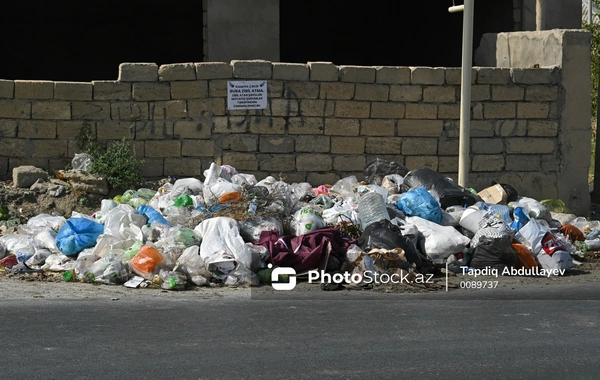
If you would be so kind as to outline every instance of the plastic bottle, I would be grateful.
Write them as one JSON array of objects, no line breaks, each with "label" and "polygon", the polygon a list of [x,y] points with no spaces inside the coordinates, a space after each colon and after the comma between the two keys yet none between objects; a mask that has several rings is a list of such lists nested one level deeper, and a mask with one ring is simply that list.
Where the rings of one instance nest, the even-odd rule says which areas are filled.
[{"label": "plastic bottle", "polygon": [[361,196],[358,201],[358,211],[362,229],[366,229],[371,224],[380,221],[384,219],[389,221],[390,219],[388,211],[387,211],[384,198],[379,194],[372,191]]},{"label": "plastic bottle", "polygon": [[248,210],[248,214],[252,215],[256,214],[258,203],[256,198],[253,198],[249,205]]}]

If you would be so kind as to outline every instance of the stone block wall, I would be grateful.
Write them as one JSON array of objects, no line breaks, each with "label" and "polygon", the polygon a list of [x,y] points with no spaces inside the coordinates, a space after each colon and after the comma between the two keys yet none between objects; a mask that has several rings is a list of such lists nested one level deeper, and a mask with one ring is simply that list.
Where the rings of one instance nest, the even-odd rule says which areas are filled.
[{"label": "stone block wall", "polygon": [[[63,169],[77,151],[76,136],[82,126],[89,124],[98,140],[110,144],[123,138],[131,141],[134,154],[145,160],[143,171],[144,176],[199,176],[212,160],[261,177],[268,175],[281,176],[288,182],[307,181],[313,184],[331,183],[352,173],[361,179],[365,164],[376,157],[398,161],[411,169],[427,167],[455,177],[458,163],[460,68],[339,66],[324,62],[294,64],[263,61],[233,61],[229,63],[184,63],[159,66],[151,63],[125,63],[120,66],[118,80],[86,83],[10,80],[0,80],[0,176],[7,178],[15,166],[30,164],[49,169]],[[540,198],[555,198],[564,169],[561,165],[567,158],[558,140],[561,130],[560,116],[564,102],[561,68],[473,68],[470,186],[481,189],[495,180],[512,184],[524,194]],[[264,79],[268,80],[268,108],[263,110],[227,110],[227,80]],[[576,158],[589,161],[589,156]]]}]

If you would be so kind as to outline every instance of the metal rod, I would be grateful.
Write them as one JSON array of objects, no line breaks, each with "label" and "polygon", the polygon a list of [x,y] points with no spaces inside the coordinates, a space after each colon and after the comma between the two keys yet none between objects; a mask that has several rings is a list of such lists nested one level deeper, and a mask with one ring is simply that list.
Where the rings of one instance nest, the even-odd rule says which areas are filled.
[{"label": "metal rod", "polygon": [[473,25],[474,5],[474,0],[465,0],[463,18],[463,36],[461,80],[460,126],[459,145],[459,155],[458,182],[460,186],[467,188],[470,162],[470,130],[471,108],[471,88],[472,66]]},{"label": "metal rod", "polygon": [[593,24],[593,4],[592,0],[588,0],[588,22],[589,24]]},{"label": "metal rod", "polygon": [[544,30],[545,24],[545,15],[546,1],[544,0],[536,0],[536,30],[539,31]]}]

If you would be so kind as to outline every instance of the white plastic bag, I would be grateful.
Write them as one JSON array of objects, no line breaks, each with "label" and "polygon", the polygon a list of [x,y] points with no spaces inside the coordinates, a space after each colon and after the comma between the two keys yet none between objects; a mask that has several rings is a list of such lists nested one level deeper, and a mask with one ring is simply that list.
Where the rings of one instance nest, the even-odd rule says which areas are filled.
[{"label": "white plastic bag", "polygon": [[174,199],[184,194],[191,195],[198,195],[202,194],[204,187],[203,183],[199,180],[195,178],[186,178],[184,179],[178,179],[173,185],[171,190],[169,194],[171,199]]},{"label": "white plastic bag", "polygon": [[547,208],[538,201],[532,198],[524,197],[519,197],[516,202],[512,202],[508,205],[514,208],[519,206],[524,208],[530,218],[541,219],[548,221],[552,219],[550,212]]},{"label": "white plastic bag", "polygon": [[250,174],[239,173],[232,176],[230,181],[235,184],[244,187],[251,187],[256,185],[257,181],[254,175]]},{"label": "white plastic bag", "polygon": [[60,252],[56,244],[56,233],[53,229],[46,228],[34,236],[33,242],[36,247],[43,248],[47,249],[54,253]]},{"label": "white plastic bag", "polygon": [[405,178],[398,174],[391,174],[389,175],[388,175],[383,178],[381,186],[386,189],[388,190],[389,194],[397,194],[401,193],[401,188]]},{"label": "white plastic bag", "polygon": [[421,251],[433,259],[446,259],[452,254],[462,252],[469,243],[470,239],[460,233],[453,227],[442,226],[438,224],[419,217],[406,217],[407,222],[412,223],[416,226],[419,232],[423,235],[424,239],[421,239]]},{"label": "white plastic bag", "polygon": [[528,223],[519,230],[515,236],[515,239],[520,243],[524,245],[532,251],[536,255],[542,251],[542,242],[545,235],[550,231],[541,224],[536,220],[532,218]]},{"label": "white plastic bag", "polygon": [[[146,223],[146,216],[135,213],[135,209],[131,206],[122,204],[108,212],[104,219],[104,234],[108,234],[116,237],[122,240],[126,240],[132,237],[131,232],[126,229],[131,225],[134,225],[141,229]],[[137,231],[134,231],[133,235],[136,235]]]},{"label": "white plastic bag", "polygon": [[352,203],[346,199],[335,203],[333,207],[328,209],[324,210],[322,215],[324,223],[333,223],[348,222],[354,224],[359,224],[359,218],[358,214],[355,209],[357,205]]},{"label": "white plastic bag", "polygon": [[570,270],[573,266],[573,260],[571,256],[567,251],[559,250],[554,252],[550,257],[547,253],[543,250],[537,254],[538,263],[539,262],[543,269],[554,270]]},{"label": "white plastic bag", "polygon": [[240,235],[237,221],[231,218],[223,217],[216,217],[202,221],[194,230],[202,237],[202,243],[200,247],[200,255],[206,264],[216,263],[222,261],[231,261],[232,258],[241,263],[248,268],[251,268],[253,263],[253,254]]},{"label": "white plastic bag", "polygon": [[354,191],[354,187],[359,185],[356,176],[352,175],[341,179],[336,182],[329,190],[330,194],[336,195],[343,199],[351,198],[355,197]]},{"label": "white plastic bag", "polygon": [[86,153],[76,153],[73,158],[71,163],[72,169],[72,170],[77,171],[89,171],[91,167],[92,163],[92,156]]},{"label": "white plastic bag", "polygon": [[62,216],[54,216],[46,214],[40,214],[35,216],[28,220],[27,226],[41,228],[50,228],[57,231],[66,223],[66,219]]},{"label": "white plastic bag", "polygon": [[325,227],[325,224],[321,216],[317,214],[314,209],[308,207],[304,207],[295,213],[291,222],[290,225],[295,236],[303,235],[309,232],[317,230]]},{"label": "white plastic bag", "polygon": [[220,202],[221,199],[224,195],[234,193],[242,194],[243,190],[241,186],[228,182],[224,180],[219,180],[214,184],[204,191],[204,198],[206,205],[211,206]]},{"label": "white plastic bag", "polygon": [[194,284],[200,286],[206,285],[208,281],[207,277],[210,277],[210,273],[206,270],[206,265],[199,252],[200,246],[191,246],[186,249],[176,262],[176,265],[173,270],[185,274],[188,280]]}]

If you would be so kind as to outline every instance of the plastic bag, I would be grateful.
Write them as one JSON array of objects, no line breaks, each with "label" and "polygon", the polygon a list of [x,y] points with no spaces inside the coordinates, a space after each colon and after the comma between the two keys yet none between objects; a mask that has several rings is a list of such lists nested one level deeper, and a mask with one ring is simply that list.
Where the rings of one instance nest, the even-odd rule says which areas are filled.
[{"label": "plastic bag", "polygon": [[159,271],[159,275],[162,281],[161,288],[168,290],[185,290],[186,279],[187,280],[184,274],[173,271],[168,271],[163,269]]},{"label": "plastic bag", "polygon": [[129,265],[133,272],[134,272],[138,275],[147,279],[151,279],[158,269],[159,264],[165,260],[163,256],[154,246],[146,245],[142,246],[135,256],[129,261]]},{"label": "plastic bag", "polygon": [[248,242],[257,243],[260,238],[260,236],[263,231],[267,231],[276,230],[279,235],[283,235],[283,227],[282,222],[278,219],[274,217],[266,216],[260,216],[240,222],[240,234],[244,240]]},{"label": "plastic bag", "polygon": [[184,194],[189,195],[199,195],[203,193],[204,186],[202,182],[195,178],[185,178],[176,180],[171,189],[169,194],[172,200]]},{"label": "plastic bag", "polygon": [[104,226],[96,222],[83,218],[71,218],[66,221],[66,223],[58,232],[56,236],[56,244],[59,250],[67,256],[72,256],[76,255],[84,249],[95,246],[96,240],[104,231]]},{"label": "plastic bag", "polygon": [[439,203],[443,209],[451,206],[458,205],[464,206],[465,205],[470,206],[481,200],[478,196],[462,188],[449,179],[430,169],[426,168],[423,168],[412,171],[404,177],[403,189],[407,191],[412,188],[420,186],[424,187]]},{"label": "plastic bag", "polygon": [[409,262],[415,264],[418,270],[423,265],[423,261],[417,251],[415,246],[408,236],[404,236],[399,227],[392,224],[388,220],[383,220],[369,225],[363,232],[357,243],[360,248],[365,252],[369,252],[373,249],[381,249],[392,250],[400,247],[405,252],[406,258]]},{"label": "plastic bag", "polygon": [[510,228],[517,232],[525,225],[529,222],[529,219],[526,214],[524,209],[521,207],[515,207],[513,214],[514,221],[510,224]]},{"label": "plastic bag", "polygon": [[206,205],[211,206],[215,204],[229,201],[238,199],[243,191],[241,186],[222,180],[212,185],[204,190],[204,198]]},{"label": "plastic bag", "polygon": [[515,266],[517,262],[517,254],[511,245],[512,237],[513,236],[507,235],[495,238],[494,237],[482,236],[479,240],[470,263],[469,266],[473,268],[480,269],[491,268],[496,269],[500,272],[508,267],[511,268]]},{"label": "plastic bag", "polygon": [[57,233],[51,229],[44,229],[44,230],[35,235],[33,239],[33,242],[36,247],[43,248],[47,249],[54,253],[58,253],[59,250],[56,244],[56,237]]},{"label": "plastic bag", "polygon": [[388,190],[389,194],[400,194],[402,191],[402,185],[405,179],[400,175],[396,174],[392,174],[384,177],[382,181],[381,186]]},{"label": "plastic bag", "polygon": [[577,216],[573,214],[568,214],[551,212],[551,216],[553,220],[556,220],[563,225],[568,224],[569,224],[577,218]]},{"label": "plastic bag", "polygon": [[424,239],[420,239],[421,251],[433,259],[446,259],[452,254],[462,252],[469,243],[470,239],[460,233],[452,227],[445,227],[425,219],[418,217],[407,217],[408,222],[415,224]]},{"label": "plastic bag", "polygon": [[323,210],[329,209],[329,208],[333,207],[334,203],[331,198],[327,195],[323,194],[320,194],[309,202],[311,204],[320,206]]},{"label": "plastic bag", "polygon": [[325,227],[325,223],[319,214],[313,209],[305,207],[295,213],[291,222],[290,225],[294,235],[298,236],[303,235],[309,232],[317,230]]},{"label": "plastic bag", "polygon": [[236,269],[230,272],[225,281],[225,285],[235,287],[240,287],[259,286],[259,280],[255,273],[248,269],[243,265],[239,265]]},{"label": "plastic bag", "polygon": [[189,195],[185,194],[174,199],[173,202],[174,206],[178,207],[193,206],[194,204],[193,200],[192,199]]},{"label": "plastic bag", "polygon": [[543,250],[537,254],[537,258],[542,268],[550,270],[570,270],[573,266],[573,260],[570,254],[566,251],[560,250],[555,252],[551,255],[549,255]]},{"label": "plastic bag", "polygon": [[514,203],[508,204],[515,207],[519,206],[522,207],[526,210],[526,214],[531,218],[539,219],[543,219],[549,221],[552,219],[549,210],[539,202],[533,198],[521,197]]},{"label": "plastic bag", "polygon": [[66,222],[65,218],[61,216],[54,216],[46,214],[40,214],[35,216],[28,220],[27,226],[35,228],[50,228],[54,230],[54,231],[58,231]]},{"label": "plastic bag", "polygon": [[186,249],[178,259],[175,267],[173,270],[183,273],[187,276],[187,280],[196,285],[201,286],[208,284],[208,280],[211,276],[206,267],[206,265],[199,253],[199,246],[191,246]]},{"label": "plastic bag", "polygon": [[442,212],[438,203],[428,191],[423,187],[418,187],[401,195],[400,199],[397,201],[396,206],[408,216],[417,216],[435,223],[441,223],[442,219]]},{"label": "plastic bag", "polygon": [[549,231],[535,219],[531,219],[526,225],[519,230],[515,236],[515,239],[528,248],[537,256],[540,251],[542,251],[542,242],[544,238]]},{"label": "plastic bag", "polygon": [[[51,251],[47,249],[42,248],[40,249],[35,249],[35,253],[26,261],[26,264],[30,266],[35,265],[43,265],[48,257],[53,253]],[[0,253],[0,257],[2,257],[1,251]]]},{"label": "plastic bag", "polygon": [[565,203],[562,200],[558,199],[547,199],[540,201],[540,204],[544,206],[551,212],[568,214],[569,210]]},{"label": "plastic bag", "polygon": [[172,225],[157,211],[150,207],[145,205],[141,205],[136,210],[138,214],[145,215],[148,219],[148,223],[151,224],[156,222],[157,223],[163,224],[172,227]]},{"label": "plastic bag", "polygon": [[249,188],[256,185],[257,181],[254,175],[250,174],[247,174],[239,173],[232,176],[230,181],[235,184],[240,186],[243,188]]},{"label": "plastic bag", "polygon": [[237,221],[231,218],[223,217],[216,217],[202,221],[194,230],[202,237],[202,243],[200,247],[200,254],[204,261],[208,264],[234,260],[249,268],[259,264],[255,262],[251,251],[240,235]]},{"label": "plastic bag", "polygon": [[74,157],[71,162],[72,170],[79,171],[88,171],[91,169],[92,161],[92,156],[86,153],[75,153]]},{"label": "plastic bag", "polygon": [[65,255],[60,253],[58,254],[52,254],[47,257],[44,264],[41,268],[45,271],[51,271],[58,272],[67,271],[73,269],[75,262]]},{"label": "plastic bag", "polygon": [[592,232],[592,231],[600,229],[600,221],[589,221],[584,217],[578,217],[576,218],[570,222],[570,224],[576,227],[586,235]]},{"label": "plastic bag", "polygon": [[[139,230],[146,222],[146,218],[142,215],[136,214],[134,208],[128,205],[119,205],[108,212],[103,218],[105,234],[113,236],[121,240],[125,240],[129,238],[135,238],[140,235],[141,230]],[[131,229],[132,225],[138,228]],[[139,206],[143,208],[148,206]]]},{"label": "plastic bag", "polygon": [[363,172],[366,182],[373,184],[381,185],[383,178],[387,175],[393,174],[397,174],[402,176],[406,176],[409,171],[405,166],[398,163],[394,161],[389,161],[378,158],[368,163],[365,167]]},{"label": "plastic bag", "polygon": [[359,224],[359,217],[356,211],[356,205],[347,200],[343,200],[334,204],[333,207],[323,211],[322,216],[324,222],[333,224],[340,223],[346,223]]},{"label": "plastic bag", "polygon": [[354,187],[358,185],[358,179],[354,176],[349,176],[339,180],[329,189],[329,193],[333,194],[343,199],[351,198],[355,197],[354,191]]}]

